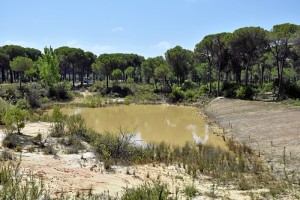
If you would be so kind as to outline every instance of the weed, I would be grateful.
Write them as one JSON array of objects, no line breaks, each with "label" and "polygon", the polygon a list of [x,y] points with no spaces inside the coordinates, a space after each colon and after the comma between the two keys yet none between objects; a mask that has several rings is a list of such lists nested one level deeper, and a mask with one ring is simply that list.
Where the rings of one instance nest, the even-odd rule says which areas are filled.
[{"label": "weed", "polygon": [[198,191],[194,184],[193,185],[187,186],[185,187],[184,192],[186,196],[191,198],[197,196],[195,195],[199,192]]}]

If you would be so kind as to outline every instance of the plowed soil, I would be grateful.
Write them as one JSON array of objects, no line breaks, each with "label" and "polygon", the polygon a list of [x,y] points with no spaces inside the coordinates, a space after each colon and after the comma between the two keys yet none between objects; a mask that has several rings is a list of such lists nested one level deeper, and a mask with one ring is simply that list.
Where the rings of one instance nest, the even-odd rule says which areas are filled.
[{"label": "plowed soil", "polygon": [[217,98],[210,102],[204,109],[204,111],[208,117],[210,119],[220,125],[220,126],[224,131],[226,136],[235,138],[249,145],[255,149],[257,154],[264,156],[268,164],[273,167],[276,173],[284,173],[284,167],[291,173],[299,173],[300,165],[300,107],[292,106],[288,106],[281,103],[248,101],[228,99],[224,98]]}]

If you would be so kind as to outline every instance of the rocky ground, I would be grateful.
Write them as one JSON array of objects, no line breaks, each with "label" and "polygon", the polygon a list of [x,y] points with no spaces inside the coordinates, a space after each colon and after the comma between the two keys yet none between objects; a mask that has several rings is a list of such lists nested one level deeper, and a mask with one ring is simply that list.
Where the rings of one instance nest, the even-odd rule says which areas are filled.
[{"label": "rocky ground", "polygon": [[205,113],[211,121],[218,124],[224,131],[226,136],[236,138],[248,144],[256,150],[258,154],[264,156],[267,162],[274,170],[278,174],[284,174],[284,167],[288,170],[290,176],[297,175],[299,176],[300,162],[300,107],[290,106],[284,105],[280,103],[236,100],[223,98],[217,98],[210,102],[204,109]]}]

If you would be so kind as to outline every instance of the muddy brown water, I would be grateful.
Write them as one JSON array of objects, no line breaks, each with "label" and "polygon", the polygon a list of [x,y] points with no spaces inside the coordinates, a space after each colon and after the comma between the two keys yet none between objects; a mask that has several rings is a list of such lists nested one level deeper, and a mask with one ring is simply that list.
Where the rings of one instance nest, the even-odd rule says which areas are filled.
[{"label": "muddy brown water", "polygon": [[208,144],[219,144],[222,139],[214,134],[210,134],[208,130],[208,126],[202,116],[198,114],[198,109],[194,107],[169,105],[125,105],[123,106],[117,106],[97,108],[63,108],[61,111],[65,114],[69,115],[76,114],[81,114],[85,120],[88,127],[89,127],[100,133],[107,131],[110,132],[118,132],[120,129],[129,131],[136,134],[136,139],[148,142],[159,142],[164,141],[173,145],[184,145],[188,141],[193,141]]}]

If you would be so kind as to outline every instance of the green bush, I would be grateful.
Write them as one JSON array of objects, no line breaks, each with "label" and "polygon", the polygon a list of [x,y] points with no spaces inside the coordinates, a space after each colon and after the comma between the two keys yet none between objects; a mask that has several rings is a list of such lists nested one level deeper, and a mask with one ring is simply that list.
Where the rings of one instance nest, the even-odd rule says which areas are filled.
[{"label": "green bush", "polygon": [[28,112],[17,107],[10,107],[6,112],[3,118],[3,123],[4,121],[7,130],[12,133],[12,131],[13,133],[16,129],[19,134],[20,132],[20,130],[25,127],[25,123],[28,117]]},{"label": "green bush", "polygon": [[236,90],[236,97],[240,99],[247,100],[253,100],[255,93],[254,88],[250,86],[244,87],[246,86],[240,86],[239,89]]},{"label": "green bush", "polygon": [[135,200],[139,199],[156,200],[164,200],[168,199],[169,191],[167,185],[159,182],[156,182],[152,185],[148,183],[145,183],[142,185],[138,187],[134,188],[125,188],[124,194],[122,195],[121,199],[124,200]]},{"label": "green bush", "polygon": [[43,102],[43,101],[48,95],[49,90],[48,87],[44,87],[39,83],[34,82],[26,85],[25,90],[25,94],[26,98],[28,101],[32,109],[33,108],[40,108]]},{"label": "green bush", "polygon": [[16,107],[21,109],[24,110],[29,110],[30,109],[30,105],[28,101],[25,99],[19,99],[16,105]]},{"label": "green bush", "polygon": [[223,93],[223,96],[229,98],[236,98],[236,90],[240,89],[239,88],[239,84],[234,82],[225,82],[223,85],[222,89]]},{"label": "green bush", "polygon": [[200,96],[199,91],[197,90],[187,90],[185,93],[185,100],[189,102],[193,102],[197,101],[197,100]]},{"label": "green bush", "polygon": [[197,84],[190,80],[185,80],[181,87],[181,88],[183,91],[192,90],[197,88]]},{"label": "green bush", "polygon": [[172,91],[169,95],[168,93],[168,101],[173,103],[177,102],[181,102],[183,101],[185,96],[184,97],[184,92],[182,91],[180,87],[176,86],[175,85],[172,89]]},{"label": "green bush", "polygon": [[284,94],[288,97],[294,99],[299,99],[300,97],[300,83],[299,81],[297,82],[288,82],[284,83],[283,87],[284,91]]},{"label": "green bush", "polygon": [[19,87],[15,84],[10,84],[3,87],[1,88],[3,88],[1,93],[1,97],[5,100],[9,102],[13,103],[17,102],[17,99],[22,98],[22,95],[20,91],[19,92]]},{"label": "green bush", "polygon": [[67,134],[70,135],[77,135],[79,137],[83,138],[83,139],[87,137],[87,135],[86,135],[88,130],[86,126],[85,122],[81,115],[77,114],[78,115],[72,115],[68,118],[67,123]]},{"label": "green bush", "polygon": [[94,108],[103,106],[105,103],[105,99],[99,94],[95,95],[93,95],[86,97],[85,102],[88,108],[89,107]]},{"label": "green bush", "polygon": [[188,185],[190,186],[185,187],[184,191],[186,196],[191,198],[194,197],[195,197],[198,192],[197,188],[193,185]]},{"label": "green bush", "polygon": [[52,115],[51,118],[54,123],[50,131],[50,136],[53,137],[61,137],[65,135],[65,118],[61,112],[59,107],[55,106],[53,109]]},{"label": "green bush", "polygon": [[68,100],[72,99],[71,88],[71,87],[70,83],[66,82],[55,83],[51,88],[50,86],[49,93],[49,97],[58,100]]},{"label": "green bush", "polygon": [[47,193],[44,187],[42,180],[38,180],[31,174],[30,173],[28,177],[23,176],[20,172],[21,171],[19,165],[20,164],[14,165],[11,163],[7,165],[1,165],[0,170],[0,183],[1,187],[0,192],[0,198],[3,199],[17,199],[15,200],[26,199],[34,200],[43,199],[48,199],[50,198]]}]

